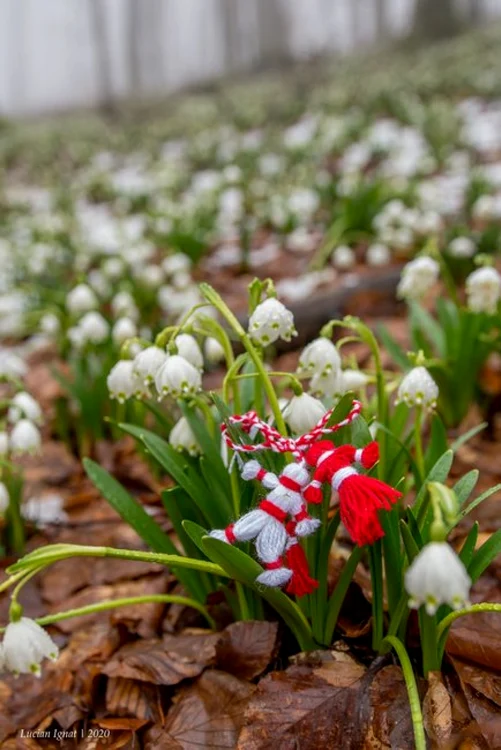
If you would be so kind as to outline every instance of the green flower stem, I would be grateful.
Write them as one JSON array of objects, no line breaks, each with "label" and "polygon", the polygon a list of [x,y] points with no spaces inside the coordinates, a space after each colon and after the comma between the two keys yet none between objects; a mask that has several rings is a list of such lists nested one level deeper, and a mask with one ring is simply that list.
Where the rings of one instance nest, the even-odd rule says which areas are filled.
[{"label": "green flower stem", "polygon": [[440,659],[442,658],[449,629],[453,622],[461,617],[472,614],[486,612],[494,612],[501,613],[501,603],[484,602],[475,604],[469,606],[452,612],[442,619],[438,625],[436,631],[438,642],[438,648]]},{"label": "green flower stem", "polygon": [[327,647],[332,643],[333,637],[340,611],[357,566],[361,559],[363,554],[363,548],[359,547],[355,547],[344,567],[341,573],[335,589],[327,605],[327,614],[324,631],[324,643]]},{"label": "green flower stem", "polygon": [[161,564],[173,568],[187,568],[213,574],[218,576],[229,577],[227,573],[218,565],[207,561],[184,557],[179,555],[134,550],[118,549],[108,547],[69,545],[51,545],[43,548],[38,552],[29,554],[10,567],[7,571],[15,574],[22,570],[23,575],[34,568],[41,569],[57,561],[74,557],[94,557],[136,560]]},{"label": "green flower stem", "polygon": [[[39,625],[44,626],[56,623],[60,621],[72,618],[96,613],[118,608],[124,606],[152,603],[178,604],[193,608],[199,611],[207,621],[212,630],[216,630],[216,625],[213,619],[209,614],[204,606],[192,599],[183,596],[155,594],[132,597],[126,597],[92,604],[45,616],[35,620]],[[0,628],[0,632],[4,632],[5,628]]]},{"label": "green flower stem", "polygon": [[5,580],[0,584],[0,593],[4,592],[10,587],[14,585],[26,576],[26,570],[21,570],[15,574],[11,575]]},{"label": "green flower stem", "polygon": [[155,338],[155,345],[160,348],[165,348],[171,339],[174,339],[181,331],[196,310],[207,306],[206,303],[199,303],[191,308],[184,315],[176,326],[168,326],[161,331]]},{"label": "green flower stem", "polygon": [[239,337],[243,345],[253,362],[261,378],[267,398],[275,419],[275,423],[277,428],[282,434],[286,434],[286,426],[279,406],[278,399],[270,378],[264,366],[263,362],[251,340],[236,317],[224,302],[218,293],[209,284],[203,283],[199,287],[203,295],[221,314]]},{"label": "green flower stem", "polygon": [[436,619],[435,615],[430,617],[422,607],[419,612],[419,621],[421,640],[423,664],[423,671],[425,678],[430,671],[436,671],[440,669],[440,661],[438,653],[438,644]]},{"label": "green flower stem", "polygon": [[423,451],[422,438],[423,412],[422,407],[417,406],[416,409],[416,413],[414,423],[414,436],[415,458],[416,465],[418,469],[420,477],[420,483],[422,483],[425,477],[425,468]]},{"label": "green flower stem", "polygon": [[369,560],[369,565],[373,591],[372,600],[372,614],[373,618],[372,627],[372,646],[375,651],[379,651],[383,635],[384,618],[383,603],[383,590],[382,547],[380,539],[368,548]]},{"label": "green flower stem", "polygon": [[215,422],[214,417],[211,411],[210,407],[206,402],[203,397],[196,395],[192,395],[192,400],[195,404],[200,410],[202,412],[212,438],[216,437],[217,428]]},{"label": "green flower stem", "polygon": [[413,727],[415,743],[415,750],[426,750],[426,739],[417,683],[408,654],[402,642],[394,636],[388,636],[383,640],[383,645],[386,643],[394,649],[399,659],[406,686],[409,702]]}]

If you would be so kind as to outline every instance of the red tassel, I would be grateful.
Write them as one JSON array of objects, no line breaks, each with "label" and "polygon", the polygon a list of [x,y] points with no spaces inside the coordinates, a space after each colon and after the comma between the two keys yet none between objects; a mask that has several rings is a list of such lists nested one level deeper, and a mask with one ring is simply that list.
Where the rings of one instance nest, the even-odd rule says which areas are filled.
[{"label": "red tassel", "polygon": [[300,597],[312,593],[318,586],[318,582],[309,576],[308,562],[304,551],[302,547],[297,541],[290,545],[286,552],[286,557],[287,565],[292,571],[292,576],[286,588],[287,593]]},{"label": "red tassel", "polygon": [[392,505],[401,497],[401,493],[378,479],[364,475],[352,475],[342,481],[338,491],[339,497],[340,517],[352,540],[359,546],[370,545],[385,535],[378,517],[378,510],[390,510]]},{"label": "red tassel", "polygon": [[308,504],[320,504],[323,499],[323,492],[321,486],[317,486],[313,483],[310,483],[303,492],[303,497]]},{"label": "red tassel", "polygon": [[379,447],[377,442],[373,441],[363,448],[361,452],[361,459],[360,464],[366,469],[370,469],[378,462],[379,458]]}]

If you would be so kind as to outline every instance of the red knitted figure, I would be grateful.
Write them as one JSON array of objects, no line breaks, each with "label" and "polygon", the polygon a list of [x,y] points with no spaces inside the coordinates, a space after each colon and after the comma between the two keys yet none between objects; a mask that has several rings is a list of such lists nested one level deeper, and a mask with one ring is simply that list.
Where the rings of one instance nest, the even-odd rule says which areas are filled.
[{"label": "red knitted figure", "polygon": [[378,460],[378,446],[374,441],[361,450],[349,445],[337,447],[330,441],[320,441],[307,450],[304,456],[306,463],[314,469],[312,481],[303,492],[304,499],[309,503],[320,503],[322,499],[322,484],[329,483],[339,496],[340,517],[352,540],[359,546],[372,544],[385,535],[378,517],[378,510],[391,510],[391,505],[401,497],[401,493],[378,479],[361,474],[353,467],[353,463],[359,463],[366,469],[372,468]]}]

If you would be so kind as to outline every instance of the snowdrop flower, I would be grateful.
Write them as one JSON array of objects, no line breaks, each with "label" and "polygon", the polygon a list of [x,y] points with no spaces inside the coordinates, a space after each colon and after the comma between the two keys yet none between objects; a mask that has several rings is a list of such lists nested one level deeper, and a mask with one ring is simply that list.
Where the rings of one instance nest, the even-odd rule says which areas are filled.
[{"label": "snowdrop flower", "polygon": [[115,399],[120,403],[124,403],[126,400],[139,393],[140,389],[140,384],[138,379],[134,370],[134,362],[129,360],[119,360],[113,367],[109,373],[107,379],[107,386],[110,394],[110,398]]},{"label": "snowdrop flower", "polygon": [[495,198],[490,195],[481,195],[474,204],[472,208],[473,217],[483,220],[491,220],[495,215]]},{"label": "snowdrop flower", "polygon": [[474,242],[470,237],[462,236],[458,236],[449,243],[448,250],[450,255],[456,258],[470,258],[476,253],[476,246]]},{"label": "snowdrop flower", "polygon": [[45,334],[49,336],[54,336],[59,332],[60,328],[60,323],[59,319],[55,314],[51,313],[47,313],[42,316],[40,323],[40,330]]},{"label": "snowdrop flower", "polygon": [[439,276],[439,264],[433,259],[427,256],[423,256],[415,259],[406,265],[402,272],[400,281],[397,288],[397,296],[401,298],[416,300],[422,298],[437,281]]},{"label": "snowdrop flower", "polygon": [[87,276],[89,284],[94,291],[102,298],[106,298],[110,296],[112,290],[110,286],[109,281],[105,275],[98,269],[93,269],[89,271]]},{"label": "snowdrop flower", "polygon": [[201,449],[191,428],[188,421],[185,417],[181,417],[174,427],[172,429],[169,436],[169,443],[177,452],[186,451],[192,456],[196,456],[201,453]]},{"label": "snowdrop flower", "polygon": [[64,499],[59,495],[54,493],[38,497],[32,497],[22,504],[21,511],[23,518],[36,524],[41,527],[56,523],[64,523],[69,519],[64,509]]},{"label": "snowdrop flower", "polygon": [[73,315],[80,315],[94,309],[98,306],[98,301],[94,291],[86,284],[81,283],[72,289],[67,296],[66,305],[68,312]]},{"label": "snowdrop flower", "polygon": [[366,386],[369,380],[368,376],[364,373],[358,370],[350,369],[346,369],[341,372],[341,379],[342,389],[344,392],[351,391],[356,391]]},{"label": "snowdrop flower", "polygon": [[369,266],[374,267],[382,266],[388,264],[391,259],[391,253],[388,247],[381,243],[376,243],[368,246],[366,253],[366,261]]},{"label": "snowdrop flower", "polygon": [[165,395],[170,395],[174,398],[178,398],[184,395],[194,394],[201,390],[201,372],[183,357],[179,355],[170,355],[157,373],[155,379],[156,388],[159,395],[159,401]]},{"label": "snowdrop flower", "polygon": [[170,276],[180,272],[188,272],[191,267],[191,260],[185,253],[176,253],[167,257],[162,262],[162,267],[165,273]]},{"label": "snowdrop flower", "polygon": [[434,615],[440,605],[446,604],[455,609],[459,609],[468,605],[469,590],[472,582],[468,575],[465,566],[447,542],[432,542],[424,546],[405,573],[405,587],[410,596],[409,606],[416,609],[424,604],[428,615]]},{"label": "snowdrop flower", "polygon": [[3,482],[0,482],[0,518],[4,516],[8,508],[10,500],[10,496],[8,490],[6,486]]},{"label": "snowdrop flower", "polygon": [[167,353],[162,349],[156,346],[150,346],[137,354],[133,363],[133,371],[146,387],[152,385],[158,372],[167,359]]},{"label": "snowdrop flower", "polygon": [[85,314],[78,323],[78,327],[82,334],[84,343],[90,342],[96,344],[102,343],[109,336],[109,325],[103,316],[98,312],[92,311]]},{"label": "snowdrop flower", "polygon": [[14,427],[10,436],[10,444],[13,454],[36,453],[41,449],[41,436],[37,427],[29,419],[21,419]]},{"label": "snowdrop flower", "polygon": [[203,356],[200,348],[195,338],[189,334],[181,333],[175,339],[175,344],[177,348],[177,353],[200,371],[203,371]]},{"label": "snowdrop flower", "polygon": [[322,375],[332,372],[337,373],[341,367],[341,359],[337,349],[333,343],[325,337],[319,337],[307,345],[303,350],[299,358],[298,369],[298,373],[309,372]]},{"label": "snowdrop flower", "polygon": [[137,334],[137,329],[135,323],[130,318],[124,317],[120,317],[115,323],[112,329],[112,338],[114,342],[118,346],[122,344],[128,339],[134,338]]},{"label": "snowdrop flower", "polygon": [[293,396],[283,411],[283,416],[285,420],[294,434],[303,434],[310,431],[318,422],[326,411],[322,403],[317,399],[305,393],[298,396]]},{"label": "snowdrop flower", "polygon": [[152,265],[143,266],[139,267],[135,275],[138,282],[149,289],[156,289],[161,285],[164,279],[164,272],[161,266]]},{"label": "snowdrop flower", "polygon": [[286,341],[290,341],[293,336],[297,335],[294,325],[293,314],[280,302],[276,298],[270,297],[258,305],[251,316],[249,322],[249,336],[263,347],[276,341],[280,338]]},{"label": "snowdrop flower", "polygon": [[408,407],[418,406],[430,411],[435,409],[439,391],[438,387],[426,368],[419,366],[412,369],[402,380],[398,389],[397,402],[404,402]]},{"label": "snowdrop flower", "polygon": [[0,377],[7,377],[22,378],[27,374],[28,369],[23,359],[19,356],[11,352],[4,349],[0,349]]},{"label": "snowdrop flower", "polygon": [[30,618],[22,617],[18,620],[10,622],[5,631],[3,642],[3,659],[5,668],[15,674],[33,674],[40,677],[41,671],[40,665],[44,658],[48,658],[53,661],[57,659],[59,651],[57,646],[43,628]]},{"label": "snowdrop flower", "polygon": [[117,280],[121,278],[124,273],[124,266],[123,261],[117,257],[113,257],[108,259],[103,263],[102,267],[102,271],[108,279],[113,280]]},{"label": "snowdrop flower", "polygon": [[498,302],[501,296],[501,276],[493,267],[484,267],[478,269],[469,275],[466,280],[466,286],[467,302],[469,309],[475,312],[480,313],[484,312],[490,314],[494,314],[497,308]]},{"label": "snowdrop flower", "polygon": [[138,319],[139,315],[136,305],[132,296],[129,292],[123,291],[116,294],[111,301],[111,307],[114,318],[115,317],[125,316],[135,321]]},{"label": "snowdrop flower", "polygon": [[315,396],[321,398],[338,398],[344,391],[344,385],[342,379],[342,375],[340,370],[333,370],[331,371],[317,372],[312,376],[310,383],[310,392]]},{"label": "snowdrop flower", "polygon": [[0,457],[7,455],[9,451],[9,438],[8,433],[4,431],[0,431]]},{"label": "snowdrop flower", "polygon": [[349,246],[341,245],[334,250],[331,256],[331,261],[335,267],[341,270],[346,270],[352,268],[356,261],[355,254],[353,250]]},{"label": "snowdrop flower", "polygon": [[43,420],[42,412],[39,404],[28,392],[20,391],[12,398],[10,407],[8,413],[8,420],[12,423],[17,423],[23,416],[35,423],[41,424]]},{"label": "snowdrop flower", "polygon": [[216,338],[212,337],[208,337],[205,341],[204,346],[204,354],[207,361],[212,364],[216,364],[223,360],[225,356],[224,350],[221,344]]}]

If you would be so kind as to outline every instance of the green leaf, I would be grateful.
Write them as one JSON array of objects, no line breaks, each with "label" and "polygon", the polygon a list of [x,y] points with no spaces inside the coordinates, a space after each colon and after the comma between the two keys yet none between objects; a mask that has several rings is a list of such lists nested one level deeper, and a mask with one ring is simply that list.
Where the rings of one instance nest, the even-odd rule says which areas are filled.
[{"label": "green leaf", "polygon": [[432,419],[430,440],[425,455],[425,465],[428,469],[432,467],[443,453],[448,449],[448,438],[446,429],[442,421],[438,415],[434,414]]},{"label": "green leaf", "polygon": [[400,529],[409,564],[412,562],[419,553],[419,549],[417,544],[413,537],[408,525],[405,521],[401,520],[400,523]]},{"label": "green leaf", "polygon": [[501,482],[493,487],[487,490],[476,498],[465,508],[461,511],[459,515],[455,525],[465,517],[473,510],[485,500],[492,495],[497,492],[501,490]]},{"label": "green leaf", "polygon": [[479,526],[478,522],[475,522],[472,527],[463,545],[459,554],[459,557],[467,569],[471,562],[478,536]]},{"label": "green leaf", "polygon": [[429,341],[433,344],[438,355],[444,356],[446,351],[446,341],[443,329],[441,325],[425,310],[417,303],[411,301],[410,306],[410,315],[411,325],[419,328]]},{"label": "green leaf", "polygon": [[301,649],[305,651],[314,650],[317,646],[312,635],[310,625],[297,605],[280,590],[275,588],[259,586],[254,582],[263,569],[257,562],[240,550],[216,539],[207,536],[202,539],[203,548],[211,561],[216,562],[225,570],[230,577],[245,584],[254,590],[272,606],[283,619],[295,636]]},{"label": "green leaf", "polygon": [[414,514],[418,519],[418,521],[420,528],[423,520],[421,510],[426,496],[428,483],[433,481],[440,482],[445,482],[451,469],[454,454],[452,450],[448,450],[441,456],[432,468],[425,479],[416,497],[413,507]]},{"label": "green leaf", "polygon": [[457,452],[458,448],[464,444],[487,427],[487,422],[484,422],[472,428],[463,434],[454,441],[450,447],[454,452]]},{"label": "green leaf", "polygon": [[479,472],[477,469],[473,469],[459,479],[457,483],[452,487],[455,493],[460,506],[466,501],[477,484],[479,476]]},{"label": "green leaf", "polygon": [[378,325],[376,331],[383,345],[394,361],[404,372],[410,369],[411,364],[405,352],[391,335],[386,327],[382,325]]},{"label": "green leaf", "polygon": [[475,552],[467,569],[474,584],[486,569],[501,552],[501,529],[499,529]]}]

